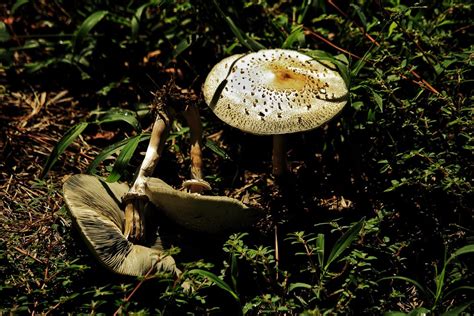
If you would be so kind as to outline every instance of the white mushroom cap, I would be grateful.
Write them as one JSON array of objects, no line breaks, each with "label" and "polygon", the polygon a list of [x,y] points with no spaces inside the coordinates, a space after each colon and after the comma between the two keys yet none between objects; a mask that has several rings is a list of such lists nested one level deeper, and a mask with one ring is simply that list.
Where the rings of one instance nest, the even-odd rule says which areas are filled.
[{"label": "white mushroom cap", "polygon": [[146,194],[150,200],[155,205],[174,221],[184,227],[191,230],[210,233],[215,233],[224,232],[241,229],[249,226],[257,221],[258,217],[262,215],[262,211],[257,209],[248,207],[236,199],[224,196],[208,196],[176,190],[160,179],[156,178],[147,178],[146,185]]},{"label": "white mushroom cap", "polygon": [[203,89],[205,101],[219,118],[228,124],[248,133],[267,135],[292,133],[314,129],[328,121],[338,113],[346,104],[348,96],[348,89],[341,75],[327,62],[322,63],[302,53],[296,51],[280,49],[269,49],[243,55],[234,55],[226,58],[213,67],[204,84]]},{"label": "white mushroom cap", "polygon": [[175,273],[179,273],[173,258],[167,255],[160,249],[155,249],[134,244],[127,240],[122,233],[124,217],[124,213],[120,206],[121,197],[130,190],[126,184],[112,183],[106,183],[93,176],[87,175],[72,175],[65,183],[63,187],[64,197],[70,213],[88,247],[101,263],[108,269],[120,274],[136,276],[142,276],[149,272],[165,271]]}]

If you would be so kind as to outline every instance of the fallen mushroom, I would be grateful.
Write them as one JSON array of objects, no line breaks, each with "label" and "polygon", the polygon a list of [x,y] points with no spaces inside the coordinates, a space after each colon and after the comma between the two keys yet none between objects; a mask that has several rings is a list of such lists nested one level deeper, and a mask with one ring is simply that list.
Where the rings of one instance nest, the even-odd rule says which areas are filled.
[{"label": "fallen mushroom", "polygon": [[151,248],[131,243],[123,234],[124,213],[121,207],[120,198],[130,189],[126,184],[112,183],[107,183],[94,176],[86,175],[73,175],[65,182],[63,189],[65,202],[72,217],[88,247],[97,258],[107,269],[120,274],[135,276],[142,276],[148,273],[161,272],[169,272],[176,275],[180,273],[176,267],[174,259],[168,255],[159,246]]},{"label": "fallen mushroom", "polygon": [[148,178],[146,184],[146,194],[152,203],[156,206],[175,222],[188,229],[201,232],[214,233],[220,233],[245,228],[256,222],[262,214],[261,210],[249,207],[237,200],[226,196],[209,196],[176,190],[158,178]]},{"label": "fallen mushroom", "polygon": [[198,109],[193,103],[197,101],[192,98],[184,96],[180,91],[165,91],[165,101],[160,97],[155,103],[157,115],[152,130],[151,136],[144,160],[141,165],[137,176],[130,190],[124,195],[123,199],[125,203],[125,218],[124,233],[127,239],[135,241],[142,241],[145,233],[144,216],[143,212],[148,199],[145,193],[146,180],[152,175],[159,160],[176,111],[181,111],[189,125],[191,134],[191,147],[190,151],[191,161],[191,180],[186,181],[182,184],[191,192],[200,193],[203,191],[212,189],[202,176],[202,127]]},{"label": "fallen mushroom", "polygon": [[306,131],[313,129],[325,123],[339,113],[346,103],[348,98],[348,89],[341,75],[330,64],[320,62],[300,52],[282,49],[268,49],[252,53],[234,55],[224,59],[214,66],[208,75],[203,87],[203,93],[206,102],[215,114],[224,122],[243,131],[259,135],[273,135],[273,175],[280,176],[287,172],[287,165],[284,134]]}]

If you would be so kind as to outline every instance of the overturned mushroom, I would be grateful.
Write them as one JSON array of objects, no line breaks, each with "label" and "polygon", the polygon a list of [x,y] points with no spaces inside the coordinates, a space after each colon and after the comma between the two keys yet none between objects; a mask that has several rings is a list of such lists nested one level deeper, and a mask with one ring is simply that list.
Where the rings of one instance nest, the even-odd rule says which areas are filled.
[{"label": "overturned mushroom", "polygon": [[169,272],[175,274],[180,274],[173,258],[165,253],[160,247],[151,248],[133,244],[126,239],[122,232],[123,228],[124,214],[120,206],[120,199],[129,189],[127,185],[116,183],[107,183],[89,175],[72,175],[65,183],[63,187],[65,201],[72,217],[88,247],[101,263],[111,271],[121,274],[135,276],[141,276],[155,272]]},{"label": "overturned mushroom", "polygon": [[148,178],[146,183],[146,193],[151,202],[166,214],[170,218],[182,226],[188,229],[201,232],[214,233],[218,233],[241,229],[247,227],[256,222],[258,218],[262,215],[262,211],[258,209],[248,207],[239,201],[235,199],[224,196],[208,196],[176,190],[158,178]]},{"label": "overturned mushroom", "polygon": [[302,53],[296,51],[280,49],[269,49],[243,55],[234,55],[227,58],[215,65],[207,77],[203,87],[203,91],[206,102],[217,116],[226,123],[243,131],[260,135],[273,135],[273,173],[278,177],[287,171],[284,134],[299,132],[313,129],[327,122],[339,112],[345,106],[348,96],[348,89],[341,75],[330,64],[320,62]]}]

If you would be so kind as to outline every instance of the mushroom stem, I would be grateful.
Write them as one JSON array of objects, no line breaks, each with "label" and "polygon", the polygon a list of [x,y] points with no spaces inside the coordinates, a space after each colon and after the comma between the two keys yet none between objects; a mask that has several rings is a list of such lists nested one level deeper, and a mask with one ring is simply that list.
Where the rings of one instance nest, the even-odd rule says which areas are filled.
[{"label": "mushroom stem", "polygon": [[145,156],[133,185],[123,199],[125,206],[124,234],[127,239],[139,240],[143,239],[145,231],[144,221],[143,223],[144,215],[143,213],[147,199],[145,192],[147,177],[151,176],[160,158],[172,120],[167,113],[163,111],[159,111],[155,120],[151,134],[151,136]]},{"label": "mushroom stem", "polygon": [[278,178],[284,175],[288,172],[288,167],[286,153],[286,135],[282,134],[273,135],[273,152],[272,156],[273,170],[273,175]]},{"label": "mushroom stem", "polygon": [[209,190],[211,187],[207,182],[203,180],[202,167],[203,162],[202,161],[202,124],[198,108],[194,105],[188,105],[186,109],[183,113],[184,118],[185,118],[190,129],[190,136],[191,146],[190,150],[191,166],[191,180],[186,181],[182,184],[186,189],[192,193],[200,193],[205,190]]},{"label": "mushroom stem", "polygon": [[140,168],[137,178],[142,177],[147,177],[151,176],[161,156],[162,151],[165,144],[166,139],[171,126],[172,118],[169,114],[164,112],[165,111],[160,111],[157,115],[152,129],[151,136],[147,150],[143,161]]}]

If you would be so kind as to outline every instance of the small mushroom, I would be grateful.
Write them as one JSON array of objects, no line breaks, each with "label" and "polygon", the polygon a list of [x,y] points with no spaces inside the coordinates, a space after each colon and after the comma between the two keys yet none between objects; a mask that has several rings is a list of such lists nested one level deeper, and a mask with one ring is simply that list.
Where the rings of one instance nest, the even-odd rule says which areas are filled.
[{"label": "small mushroom", "polygon": [[151,248],[131,243],[123,234],[124,213],[121,207],[120,199],[130,189],[126,184],[112,183],[107,183],[89,175],[73,175],[65,182],[63,189],[65,202],[72,217],[87,245],[98,260],[108,269],[119,274],[135,276],[142,276],[150,273],[162,271],[177,274],[181,273],[176,267],[174,259],[168,255],[159,247]]},{"label": "small mushroom", "polygon": [[243,131],[259,135],[273,135],[273,174],[279,176],[287,172],[287,167],[284,134],[306,131],[313,129],[325,123],[341,111],[348,99],[348,89],[341,75],[328,63],[323,63],[297,51],[281,49],[266,49],[254,53],[233,55],[224,59],[212,68],[207,77],[203,87],[203,92],[205,100],[215,114],[224,122]]},{"label": "small mushroom", "polygon": [[146,194],[150,201],[175,222],[188,229],[201,232],[214,233],[226,232],[241,229],[247,227],[256,222],[259,217],[263,215],[262,211],[258,209],[249,207],[235,199],[224,196],[208,196],[176,190],[160,179],[156,178],[148,178],[146,182]]}]

